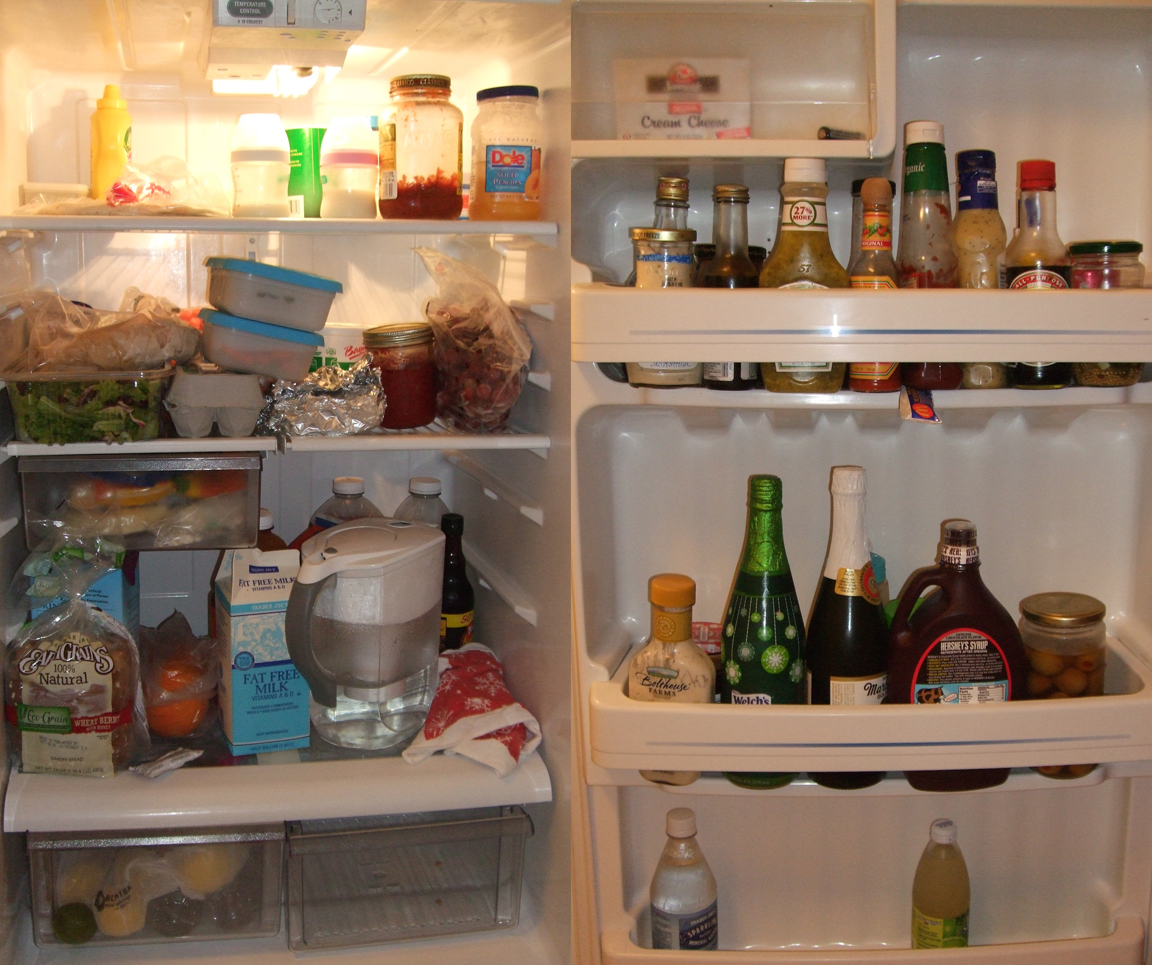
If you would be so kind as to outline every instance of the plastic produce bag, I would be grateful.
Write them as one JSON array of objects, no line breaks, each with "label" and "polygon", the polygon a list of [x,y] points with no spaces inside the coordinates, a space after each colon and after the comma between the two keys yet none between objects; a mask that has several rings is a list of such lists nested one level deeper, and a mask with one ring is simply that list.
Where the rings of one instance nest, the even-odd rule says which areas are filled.
[{"label": "plastic produce bag", "polygon": [[457,430],[469,432],[493,432],[502,429],[520,393],[531,351],[530,337],[496,289],[479,270],[430,248],[415,248],[437,285],[437,292],[424,306],[424,315],[433,329],[438,380],[437,416]]},{"label": "plastic produce bag", "polygon": [[6,299],[7,308],[0,316],[0,372],[126,372],[157,369],[172,360],[184,364],[200,352],[200,335],[196,328],[179,318],[179,308],[167,301],[130,288],[124,294],[119,311],[113,312],[82,307],[56,294],[32,289],[14,293]]},{"label": "plastic produce bag", "polygon": [[229,198],[214,175],[198,176],[192,172],[184,161],[172,156],[163,156],[143,164],[126,163],[118,179],[110,186],[103,199],[77,198],[51,202],[27,204],[17,209],[17,213],[29,215],[57,215],[188,216],[227,217],[230,213]]},{"label": "plastic produce bag", "polygon": [[28,597],[41,603],[63,594],[67,601],[37,617],[16,635],[6,653],[5,706],[10,745],[23,771],[104,777],[128,766],[149,749],[137,648],[127,628],[80,598],[97,579],[122,565],[125,551],[111,542],[67,540],[49,551],[32,554],[10,588],[9,606]]},{"label": "plastic produce bag", "polygon": [[139,632],[143,669],[143,688],[148,725],[154,737],[181,738],[200,733],[211,727],[214,717],[210,712],[219,677],[219,663],[215,653],[215,640],[210,637],[196,637],[183,613],[175,612],[155,628],[141,627]]}]

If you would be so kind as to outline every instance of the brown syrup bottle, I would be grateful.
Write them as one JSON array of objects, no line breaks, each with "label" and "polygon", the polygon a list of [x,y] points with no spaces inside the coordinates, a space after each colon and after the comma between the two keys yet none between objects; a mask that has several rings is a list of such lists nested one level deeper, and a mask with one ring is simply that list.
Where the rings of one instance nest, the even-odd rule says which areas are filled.
[{"label": "brown syrup bottle", "polygon": [[[1027,661],[1019,631],[1010,615],[985,586],[979,574],[979,555],[974,524],[964,519],[945,522],[940,565],[916,573],[905,589],[892,622],[890,637],[887,703],[904,703],[956,705],[1022,699],[1026,696]],[[961,791],[997,786],[1007,780],[1009,768],[959,770],[908,771],[904,774],[913,788],[925,791]],[[909,617],[914,604],[930,586],[940,590],[926,598],[913,617]],[[924,707],[924,712],[950,712],[946,706],[936,709]]]}]

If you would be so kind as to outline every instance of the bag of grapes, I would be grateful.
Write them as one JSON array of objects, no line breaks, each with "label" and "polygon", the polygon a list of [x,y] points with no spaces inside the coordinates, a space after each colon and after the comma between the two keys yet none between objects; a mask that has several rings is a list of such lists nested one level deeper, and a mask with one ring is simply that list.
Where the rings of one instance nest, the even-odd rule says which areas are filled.
[{"label": "bag of grapes", "polygon": [[19,612],[20,607],[51,606],[20,630],[7,648],[5,672],[5,706],[9,743],[23,773],[32,772],[105,777],[125,768],[149,749],[137,646],[130,633],[119,621],[81,599],[85,591],[101,576],[121,566],[125,549],[106,540],[63,539],[50,550],[33,553],[14,579],[7,601],[10,611]]},{"label": "bag of grapes", "polygon": [[459,431],[482,433],[500,431],[521,391],[531,350],[530,338],[510,307],[505,303],[498,290],[478,269],[428,248],[416,249],[437,285],[437,293],[426,301],[423,312],[433,331],[438,384],[437,417]]}]

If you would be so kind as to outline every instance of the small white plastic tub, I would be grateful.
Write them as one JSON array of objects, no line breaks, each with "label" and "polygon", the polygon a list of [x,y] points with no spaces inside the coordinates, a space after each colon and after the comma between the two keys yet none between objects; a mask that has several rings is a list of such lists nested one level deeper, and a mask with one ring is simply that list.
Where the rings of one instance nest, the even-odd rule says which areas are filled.
[{"label": "small white plastic tub", "polygon": [[341,283],[317,275],[237,258],[209,257],[205,261],[208,271],[207,300],[215,309],[241,318],[250,319],[274,325],[315,332],[324,327],[335,295],[343,291]]},{"label": "small white plastic tub", "polygon": [[302,380],[307,375],[316,348],[323,345],[323,338],[319,335],[231,315],[210,309],[201,309],[200,317],[203,322],[203,348],[206,359],[225,369],[262,375],[292,381]]}]

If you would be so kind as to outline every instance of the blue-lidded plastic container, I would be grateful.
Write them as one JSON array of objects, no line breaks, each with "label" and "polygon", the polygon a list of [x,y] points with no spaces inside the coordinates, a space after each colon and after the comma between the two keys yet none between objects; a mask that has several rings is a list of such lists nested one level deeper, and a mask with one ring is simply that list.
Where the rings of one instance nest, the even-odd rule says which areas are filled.
[{"label": "blue-lidded plastic container", "polygon": [[208,269],[207,300],[216,309],[237,317],[316,333],[324,326],[335,294],[343,292],[341,283],[318,275],[238,258],[210,257],[204,261]]},{"label": "blue-lidded plastic container", "polygon": [[325,344],[322,336],[307,332],[232,315],[210,309],[201,309],[199,314],[203,324],[204,355],[210,361],[227,370],[257,374],[292,381],[302,380],[308,373],[316,348]]}]

